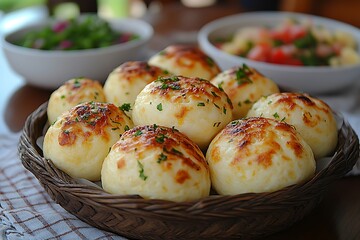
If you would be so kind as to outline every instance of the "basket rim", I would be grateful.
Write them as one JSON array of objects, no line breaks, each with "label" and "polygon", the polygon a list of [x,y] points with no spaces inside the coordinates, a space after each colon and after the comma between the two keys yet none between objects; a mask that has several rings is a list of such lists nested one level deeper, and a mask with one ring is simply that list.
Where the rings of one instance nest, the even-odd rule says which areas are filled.
[{"label": "basket rim", "polygon": [[45,159],[36,144],[32,136],[41,126],[35,125],[39,122],[43,122],[47,120],[46,113],[48,102],[45,102],[28,116],[19,141],[18,148],[20,158],[24,167],[34,174],[43,186],[46,185],[50,189],[55,187],[66,193],[71,198],[86,198],[87,203],[97,207],[111,211],[116,210],[126,214],[137,214],[145,212],[151,216],[157,216],[175,218],[178,220],[197,219],[212,219],[221,218],[238,217],[241,209],[246,206],[250,213],[257,210],[268,211],[277,211],[276,205],[280,203],[284,204],[281,209],[291,206],[297,201],[306,201],[306,199],[311,199],[311,195],[320,195],[331,182],[344,176],[354,165],[359,157],[359,140],[357,135],[348,122],[344,118],[339,133],[339,142],[328,166],[316,173],[312,178],[305,182],[292,185],[273,192],[255,193],[246,193],[234,195],[211,195],[202,199],[184,202],[174,202],[166,200],[154,199],[144,199],[137,195],[117,195],[108,193],[101,189],[84,184],[78,183],[68,175],[55,167],[50,160]]}]

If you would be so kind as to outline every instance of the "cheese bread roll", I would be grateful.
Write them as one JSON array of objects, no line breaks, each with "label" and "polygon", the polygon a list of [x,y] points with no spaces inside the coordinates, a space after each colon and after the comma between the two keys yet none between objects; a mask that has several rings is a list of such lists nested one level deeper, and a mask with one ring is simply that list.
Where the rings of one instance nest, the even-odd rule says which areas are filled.
[{"label": "cheese bread roll", "polygon": [[225,195],[232,195],[251,192],[255,193],[276,191],[290,185],[302,182],[314,175],[316,166],[312,150],[299,133],[295,131],[291,125],[271,119],[263,118],[247,118],[249,119],[236,120],[228,124],[213,140],[210,145],[206,154],[206,158],[209,164],[211,178],[214,189],[220,194]]},{"label": "cheese bread roll", "polygon": [[337,124],[331,108],[324,102],[319,99],[312,97],[307,94],[297,93],[276,93],[266,97],[263,97],[251,107],[247,115],[248,117],[261,116],[275,119],[280,121],[284,121],[294,126],[296,129],[302,136],[312,149],[316,159],[327,156],[333,152],[337,144],[338,138]]},{"label": "cheese bread roll", "polygon": [[125,62],[110,73],[104,85],[104,91],[107,101],[112,103],[118,106],[122,106],[124,104],[129,104],[129,110],[133,108],[134,101],[141,90],[149,83],[155,80],[160,76],[164,76],[168,75],[168,72],[158,67],[154,66],[150,66],[147,62],[139,61],[132,61],[128,62]]},{"label": "cheese bread roll", "polygon": [[51,125],[45,135],[43,149],[44,157],[51,160],[55,166],[75,178],[84,178],[93,181],[100,180],[100,176],[102,163],[108,153],[111,146],[119,139],[121,134],[126,130],[130,129],[133,125],[130,119],[117,107],[113,104],[107,103],[86,102],[78,105],[63,113],[53,125]]},{"label": "cheese bread roll", "polygon": [[207,55],[201,50],[198,48],[193,46],[179,45],[170,45],[163,50],[151,57],[148,61],[150,65],[154,65],[167,70],[171,73],[175,75],[181,75],[187,77],[197,77],[209,80],[215,76],[221,71],[218,65],[214,62],[212,58]]},{"label": "cheese bread roll", "polygon": [[50,124],[56,121],[57,117],[61,115],[62,113],[80,103],[89,101],[104,102],[106,101],[105,95],[101,84],[97,81],[91,79],[85,78],[75,78],[67,81],[61,86],[52,93],[49,99],[47,110],[48,120]]},{"label": "cheese bread roll", "polygon": [[208,81],[200,78],[189,78],[180,76],[176,77],[161,78],[149,84],[140,92],[135,101],[132,117],[135,125],[147,125],[156,124],[169,127],[175,127],[184,133],[202,149],[206,149],[212,138],[228,123],[232,120],[232,104],[226,93],[222,91]]},{"label": "cheese bread roll", "polygon": [[216,86],[223,89],[227,94],[231,100],[233,104],[233,115],[234,119],[238,119],[242,118],[246,116],[247,112],[251,107],[253,103],[257,101],[260,97],[269,95],[273,93],[278,93],[279,89],[277,85],[271,80],[267,78],[257,71],[256,70],[245,65],[242,66],[234,67],[224,71],[212,79],[211,82]]},{"label": "cheese bread roll", "polygon": [[200,149],[187,137],[174,128],[161,127],[155,124],[147,126],[139,126],[125,132],[118,141],[114,144],[104,162],[102,168],[101,176],[103,189],[112,194],[131,195],[136,194],[146,199],[162,199],[178,202],[195,200],[209,195],[211,182],[210,179],[208,166],[204,156]]}]

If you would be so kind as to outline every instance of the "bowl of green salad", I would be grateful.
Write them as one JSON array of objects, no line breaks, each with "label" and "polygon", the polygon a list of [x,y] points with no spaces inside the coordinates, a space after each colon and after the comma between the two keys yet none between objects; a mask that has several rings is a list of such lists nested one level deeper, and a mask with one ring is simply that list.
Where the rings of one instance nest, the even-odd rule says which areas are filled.
[{"label": "bowl of green salad", "polygon": [[256,69],[260,72],[274,81],[285,90],[305,92],[316,94],[321,94],[335,92],[351,86],[360,76],[360,30],[354,26],[332,19],[306,14],[290,12],[279,12],[266,11],[262,12],[251,12],[232,15],[215,20],[203,26],[198,35],[199,46],[216,61],[223,70],[236,66],[241,66],[245,64]]},{"label": "bowl of green salad", "polygon": [[153,35],[153,30],[152,26],[143,20],[131,18],[111,19],[103,19],[94,14],[86,14],[73,19],[59,20],[50,18],[46,21],[30,25],[5,35],[2,39],[2,48],[10,66],[13,70],[23,77],[28,84],[48,89],[55,89],[71,78],[85,77],[104,82],[109,74],[112,70],[126,61],[141,60],[147,58],[147,46]]}]

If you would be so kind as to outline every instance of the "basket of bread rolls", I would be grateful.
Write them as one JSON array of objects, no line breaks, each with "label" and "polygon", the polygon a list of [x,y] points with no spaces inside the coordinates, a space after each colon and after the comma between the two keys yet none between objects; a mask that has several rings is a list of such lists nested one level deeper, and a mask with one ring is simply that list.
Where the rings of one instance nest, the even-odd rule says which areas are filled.
[{"label": "basket of bread rolls", "polygon": [[271,80],[250,66],[244,65],[221,71],[216,62],[195,46],[171,45],[150,57],[147,61],[124,62],[111,72],[103,84],[85,77],[70,79],[52,93],[49,99],[28,117],[19,144],[20,157],[24,166],[33,173],[54,201],[81,220],[93,226],[128,238],[141,239],[203,239],[207,238],[226,239],[252,239],[266,236],[288,227],[301,219],[321,202],[323,193],[329,184],[345,175],[352,169],[359,156],[359,141],[353,129],[341,115],[335,112],[323,101],[306,93],[284,92]]}]

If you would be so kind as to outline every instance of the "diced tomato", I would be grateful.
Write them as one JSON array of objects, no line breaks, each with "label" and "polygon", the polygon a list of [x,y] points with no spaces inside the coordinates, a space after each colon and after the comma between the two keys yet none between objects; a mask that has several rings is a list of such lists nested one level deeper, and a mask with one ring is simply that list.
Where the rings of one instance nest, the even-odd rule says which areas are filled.
[{"label": "diced tomato", "polygon": [[290,57],[288,56],[287,56],[281,48],[275,48],[271,50],[270,61],[272,63],[281,64],[285,64],[287,59]]},{"label": "diced tomato", "polygon": [[295,25],[291,27],[290,32],[291,37],[292,41],[292,42],[296,40],[297,39],[305,37],[307,33],[307,29],[303,26],[299,25]]},{"label": "diced tomato", "polygon": [[269,60],[270,52],[271,54],[271,49],[270,45],[266,44],[259,44],[252,48],[247,55],[247,58],[252,60],[266,62]]},{"label": "diced tomato", "polygon": [[284,44],[288,44],[291,43],[297,39],[301,38],[305,36],[307,32],[304,26],[296,25],[292,25],[294,26],[286,26],[280,29],[275,29],[275,30],[271,32],[271,37],[272,35],[273,39],[278,40],[284,43]]},{"label": "diced tomato", "polygon": [[271,52],[269,62],[271,63],[287,65],[292,65],[299,66],[303,65],[301,61],[300,60],[295,58],[291,55],[290,55],[285,52],[284,52],[282,48],[273,48]]},{"label": "diced tomato", "polygon": [[333,45],[332,43],[332,48],[334,52],[336,55],[340,55],[341,51],[343,47],[340,43],[334,43]]}]

